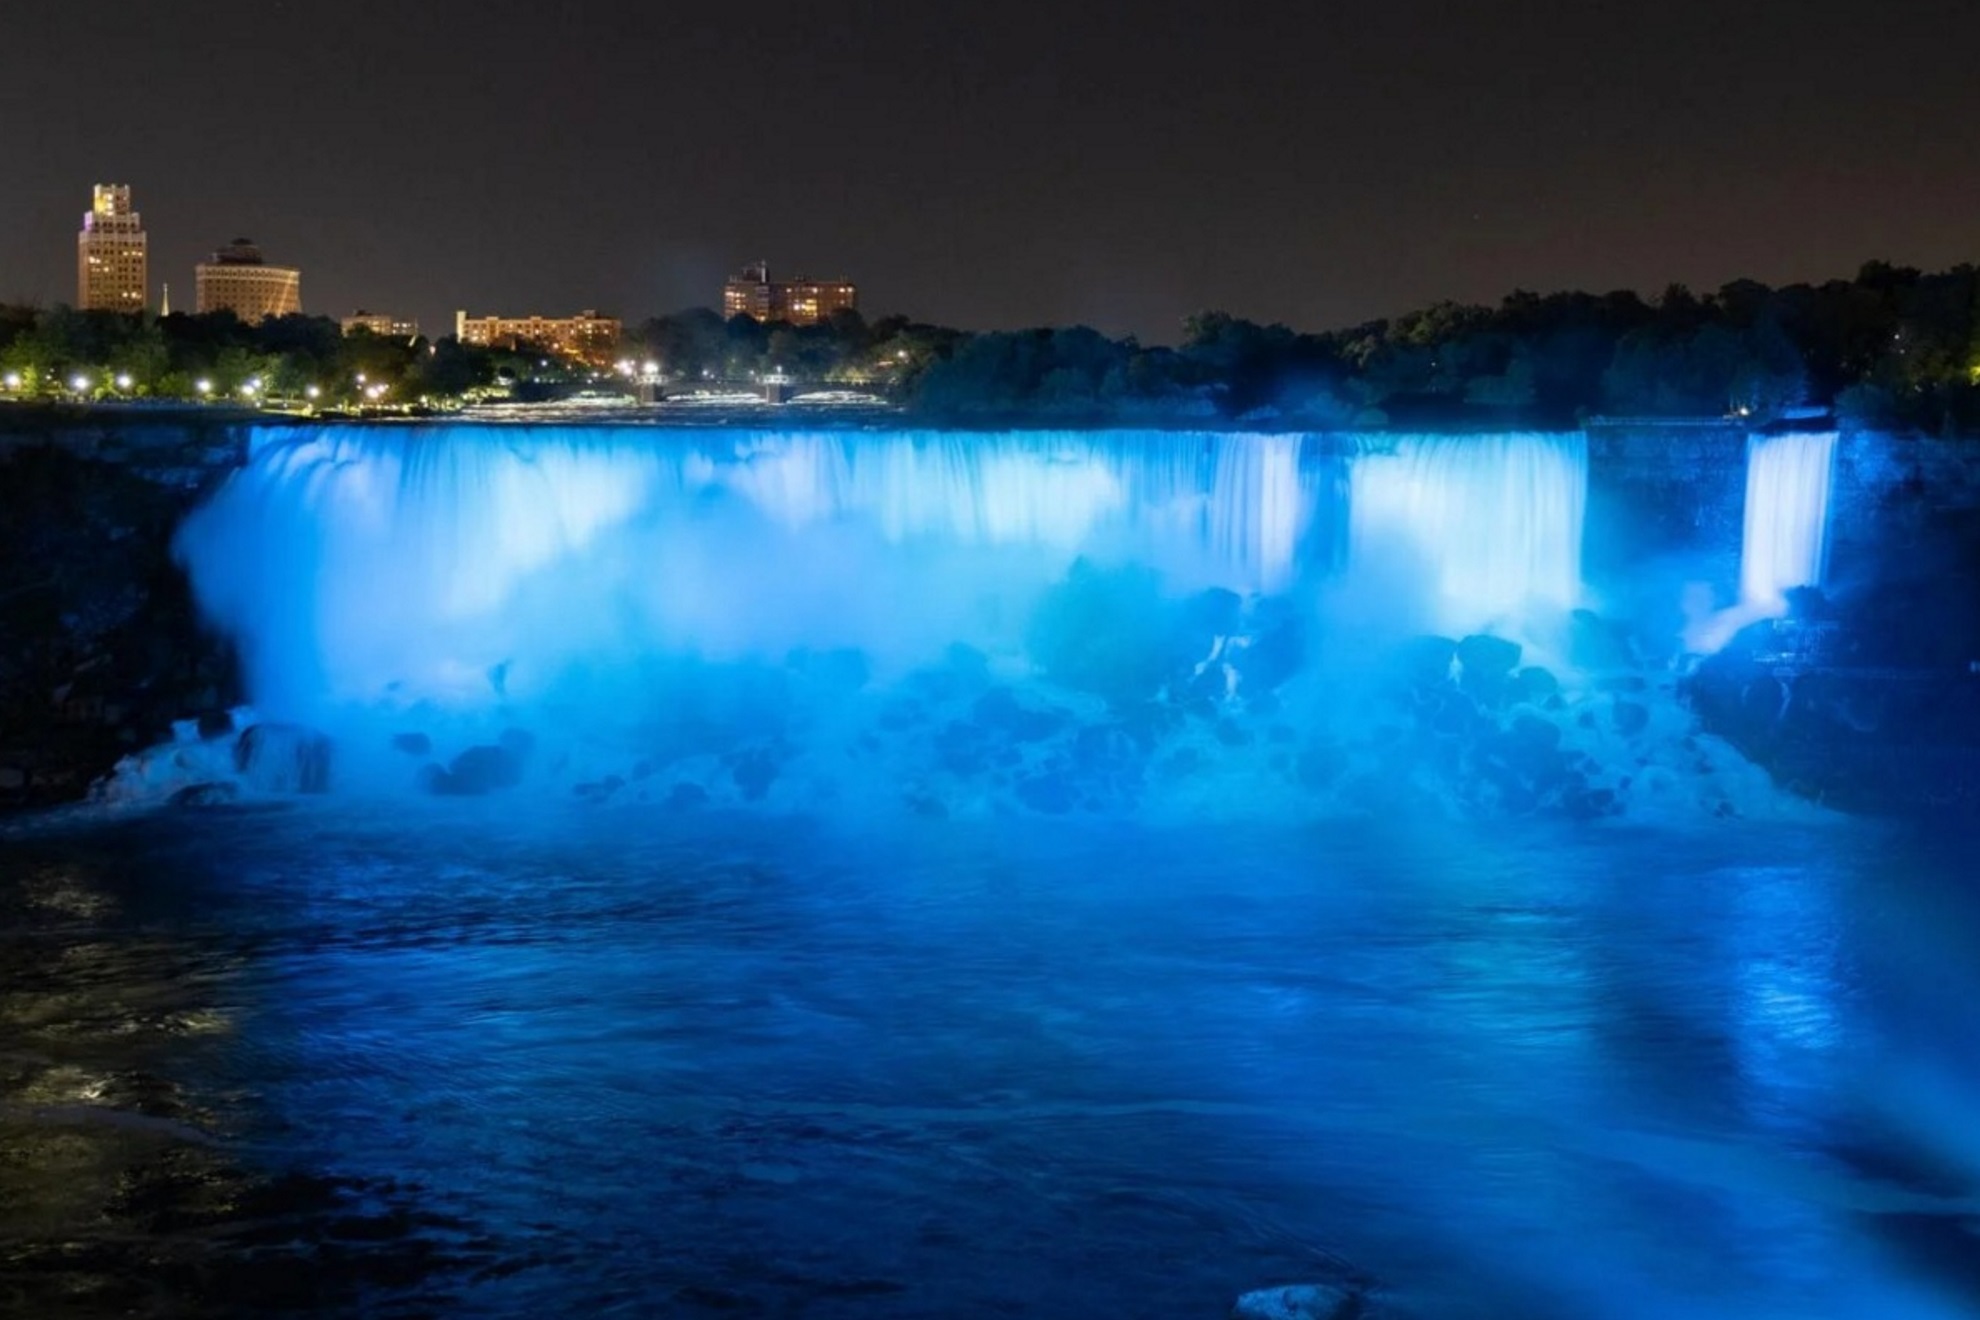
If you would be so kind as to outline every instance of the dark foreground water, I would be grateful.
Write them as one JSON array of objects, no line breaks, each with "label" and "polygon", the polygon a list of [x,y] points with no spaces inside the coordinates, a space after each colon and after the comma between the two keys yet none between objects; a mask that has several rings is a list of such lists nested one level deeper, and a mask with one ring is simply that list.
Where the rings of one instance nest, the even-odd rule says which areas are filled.
[{"label": "dark foreground water", "polygon": [[1418,1317],[1947,1317],[1980,1314],[1980,868],[1965,854],[1846,824],[1674,834],[1347,826],[1300,830],[938,824],[876,838],[752,817],[590,817],[524,826],[490,802],[168,814],[0,839],[0,1313],[25,1316],[298,1313],[538,1315],[1217,1317],[1248,1287],[1367,1276]]}]

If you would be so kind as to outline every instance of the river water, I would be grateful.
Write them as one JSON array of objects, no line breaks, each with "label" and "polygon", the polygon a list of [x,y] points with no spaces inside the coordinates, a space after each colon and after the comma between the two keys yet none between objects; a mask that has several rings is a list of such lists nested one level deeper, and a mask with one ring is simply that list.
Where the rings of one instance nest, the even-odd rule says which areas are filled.
[{"label": "river water", "polygon": [[744,813],[619,814],[493,799],[321,803],[45,819],[0,836],[0,1313],[26,1315],[327,1314],[1216,1317],[1245,1289],[1304,1281],[1374,1282],[1387,1303],[1415,1317],[1949,1317],[1980,1314],[1979,895],[1959,846],[1847,821],[1650,828],[1369,821],[1192,829],[1113,820],[897,821],[882,829]]}]

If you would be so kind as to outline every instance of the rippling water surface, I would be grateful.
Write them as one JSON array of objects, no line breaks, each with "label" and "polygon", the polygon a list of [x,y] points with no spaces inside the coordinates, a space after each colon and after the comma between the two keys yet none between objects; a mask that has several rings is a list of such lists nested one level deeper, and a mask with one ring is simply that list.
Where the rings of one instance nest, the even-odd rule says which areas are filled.
[{"label": "rippling water surface", "polygon": [[1852,825],[1773,830],[1731,824],[1713,838],[1587,830],[1509,833],[1457,827],[1171,830],[1116,824],[894,826],[878,837],[754,817],[522,820],[493,801],[171,814],[20,830],[0,842],[0,1312],[33,1316],[291,1312],[843,1316],[1219,1316],[1243,1289],[1301,1280],[1374,1279],[1392,1304],[1421,1317],[1945,1317],[1980,1314],[1980,962],[1973,869],[1957,853]]}]

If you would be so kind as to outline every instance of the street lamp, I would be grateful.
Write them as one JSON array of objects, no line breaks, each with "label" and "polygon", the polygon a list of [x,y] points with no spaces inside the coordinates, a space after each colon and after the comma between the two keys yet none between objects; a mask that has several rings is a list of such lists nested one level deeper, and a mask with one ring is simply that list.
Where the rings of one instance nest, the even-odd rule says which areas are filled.
[{"label": "street lamp", "polygon": [[195,387],[198,393],[203,396],[211,395],[214,387],[213,384],[209,379],[202,378],[195,382]]},{"label": "street lamp", "polygon": [[10,371],[6,373],[4,377],[0,379],[0,384],[10,391],[19,389],[22,384],[22,378],[19,372]]},{"label": "street lamp", "polygon": [[306,387],[305,394],[308,399],[314,400],[320,397],[321,391],[318,386],[311,384]]},{"label": "street lamp", "polygon": [[115,385],[120,390],[129,390],[133,384],[133,379],[131,375],[127,373],[119,373],[115,378]]},{"label": "street lamp", "polygon": [[85,375],[79,374],[72,378],[70,384],[75,392],[82,393],[88,390],[90,386],[90,379]]}]

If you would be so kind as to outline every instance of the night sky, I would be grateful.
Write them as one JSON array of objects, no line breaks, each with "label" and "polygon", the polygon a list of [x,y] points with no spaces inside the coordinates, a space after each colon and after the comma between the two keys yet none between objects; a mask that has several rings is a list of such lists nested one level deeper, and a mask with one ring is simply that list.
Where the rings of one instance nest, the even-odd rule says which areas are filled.
[{"label": "night sky", "polygon": [[0,301],[72,299],[75,230],[94,182],[129,182],[152,237],[152,279],[190,309],[193,262],[234,235],[254,237],[272,261],[301,266],[306,310],[339,316],[360,305],[450,328],[453,310],[646,314],[717,302],[725,273],[761,256],[778,272],[854,278],[866,309],[976,328],[1071,322],[1172,341],[1185,314],[1208,307],[1319,330],[1447,298],[1494,301],[1509,289],[1713,287],[1742,274],[1774,282],[1847,275],[1869,256],[1932,268],[1980,258],[1980,4],[1972,0],[1559,0],[1338,3],[858,3],[446,0],[327,3],[0,3]]}]

